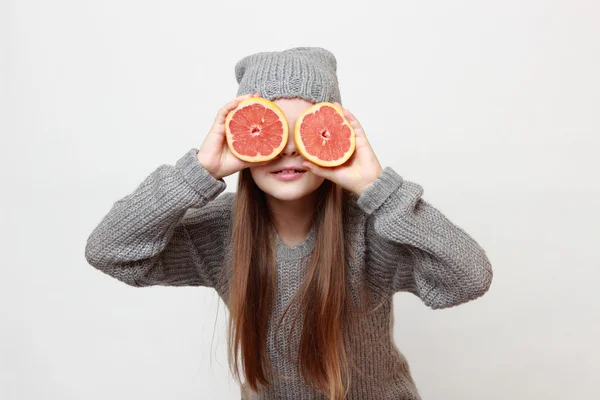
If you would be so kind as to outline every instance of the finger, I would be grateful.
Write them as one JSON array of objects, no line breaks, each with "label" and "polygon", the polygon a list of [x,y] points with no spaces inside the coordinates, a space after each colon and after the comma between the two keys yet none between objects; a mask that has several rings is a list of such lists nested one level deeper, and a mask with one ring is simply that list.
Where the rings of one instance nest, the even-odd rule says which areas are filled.
[{"label": "finger", "polygon": [[334,102],[335,106],[336,105],[343,111],[344,117],[350,121],[351,120],[356,120],[356,118],[349,110],[345,108],[338,102]]},{"label": "finger", "polygon": [[342,109],[344,113],[344,116],[352,126],[355,130],[361,130],[364,135],[364,131],[363,129],[356,117],[350,111],[346,109],[338,102],[334,102],[335,106],[336,105]]},{"label": "finger", "polygon": [[236,107],[241,101],[246,99],[254,95],[250,93],[248,94],[238,96],[227,103],[219,110],[219,114],[223,114],[223,112],[227,112],[230,111]]},{"label": "finger", "polygon": [[355,116],[349,110],[345,110],[345,115],[348,121],[354,129],[357,136],[365,136],[366,138],[366,135],[363,128],[361,124]]},{"label": "finger", "polygon": [[230,111],[236,108],[239,103],[240,100],[236,99],[230,101],[220,108],[217,114],[216,119],[219,120],[225,118]]},{"label": "finger", "polygon": [[215,118],[215,122],[219,124],[223,124],[228,114],[239,105],[240,102],[252,96],[252,94],[248,94],[239,96],[225,104],[218,112]]},{"label": "finger", "polygon": [[253,96],[253,93],[249,93],[242,95],[238,96],[234,99],[231,101],[240,101],[250,97]]},{"label": "finger", "polygon": [[346,109],[338,102],[333,103],[340,107],[343,111],[344,113],[344,117],[350,122],[356,122],[360,127],[360,123],[359,123],[357,118],[347,109]]},{"label": "finger", "polygon": [[358,122],[357,118],[355,117],[353,113],[346,109],[345,110],[345,115],[349,120],[350,122],[354,121]]}]

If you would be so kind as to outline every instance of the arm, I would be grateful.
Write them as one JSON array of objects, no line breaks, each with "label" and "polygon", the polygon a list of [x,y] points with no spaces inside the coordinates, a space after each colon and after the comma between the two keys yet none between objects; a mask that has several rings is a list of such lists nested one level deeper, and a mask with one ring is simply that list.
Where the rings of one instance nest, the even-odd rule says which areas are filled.
[{"label": "arm", "polygon": [[448,220],[443,214],[422,199],[423,189],[418,184],[405,181],[392,169],[388,167],[382,173],[358,198],[358,206],[369,215],[367,225],[366,239],[368,248],[367,272],[371,281],[375,282],[380,290],[389,293],[408,291],[420,297],[426,305],[434,309],[451,307],[482,296],[489,288],[493,275],[490,263],[483,249],[468,234]]},{"label": "arm", "polygon": [[[224,235],[226,224],[225,201],[215,199],[225,188],[225,182],[210,175],[197,160],[197,149],[191,149],[173,165],[160,165],[130,194],[115,202],[111,209],[89,236],[85,250],[85,257],[90,264],[101,271],[129,285],[138,287],[155,285],[176,286],[214,286],[220,264],[223,258]],[[186,213],[191,208],[198,208],[192,213]]]}]

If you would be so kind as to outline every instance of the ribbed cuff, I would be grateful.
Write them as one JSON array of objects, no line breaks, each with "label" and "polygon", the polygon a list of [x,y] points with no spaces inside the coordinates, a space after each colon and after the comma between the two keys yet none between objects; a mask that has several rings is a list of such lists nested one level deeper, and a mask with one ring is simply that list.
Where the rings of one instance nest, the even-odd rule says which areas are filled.
[{"label": "ribbed cuff", "polygon": [[192,148],[176,162],[175,167],[180,171],[184,178],[194,189],[200,196],[208,200],[212,200],[226,188],[226,184],[223,179],[217,179],[211,175],[206,170],[198,160],[197,155],[198,150],[196,148]]},{"label": "ribbed cuff", "polygon": [[366,214],[371,214],[381,206],[388,197],[402,186],[403,182],[403,178],[390,167],[386,167],[378,178],[374,181],[372,185],[363,191],[357,200],[357,204]]}]

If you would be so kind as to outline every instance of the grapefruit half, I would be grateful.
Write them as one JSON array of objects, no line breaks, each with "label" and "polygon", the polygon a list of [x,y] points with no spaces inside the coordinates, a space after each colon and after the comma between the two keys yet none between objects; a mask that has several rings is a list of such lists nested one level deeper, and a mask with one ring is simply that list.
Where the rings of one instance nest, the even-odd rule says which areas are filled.
[{"label": "grapefruit half", "polygon": [[333,167],[338,166],[346,162],[354,152],[356,144],[355,131],[349,122],[344,116],[344,111],[335,104],[328,102],[320,102],[310,107],[301,114],[296,121],[294,129],[294,141],[299,152],[308,160],[317,165],[324,167]]},{"label": "grapefruit half", "polygon": [[274,103],[266,99],[258,98],[249,98],[241,101],[236,108],[229,112],[226,118],[225,127],[227,144],[232,152],[237,158],[249,162],[261,162],[270,160],[276,157],[285,147],[288,139],[288,123],[282,110]]}]

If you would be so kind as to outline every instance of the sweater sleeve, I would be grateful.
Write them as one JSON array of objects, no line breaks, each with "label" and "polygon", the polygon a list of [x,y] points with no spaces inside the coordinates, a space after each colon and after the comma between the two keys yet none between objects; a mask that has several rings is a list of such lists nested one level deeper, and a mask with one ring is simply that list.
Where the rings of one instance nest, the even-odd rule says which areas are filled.
[{"label": "sweater sleeve", "polygon": [[378,179],[358,197],[357,204],[368,216],[365,236],[368,248],[367,269],[368,277],[375,287],[385,293],[407,291],[416,295],[428,306],[434,309],[451,307],[480,297],[489,289],[493,274],[491,266],[485,252],[471,236],[447,219],[442,213],[422,199],[423,191],[422,187],[415,183],[403,180],[392,168],[386,167]]},{"label": "sweater sleeve", "polygon": [[197,160],[197,150],[192,148],[173,165],[161,165],[148,175],[134,191],[114,203],[110,210],[92,231],[85,248],[85,256],[89,264],[101,271],[129,285],[138,287],[155,285],[174,286],[215,286],[215,281],[223,256],[224,210],[217,206],[215,198],[225,189],[225,181],[212,178]]}]

